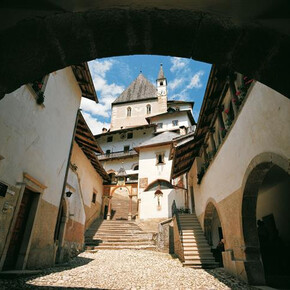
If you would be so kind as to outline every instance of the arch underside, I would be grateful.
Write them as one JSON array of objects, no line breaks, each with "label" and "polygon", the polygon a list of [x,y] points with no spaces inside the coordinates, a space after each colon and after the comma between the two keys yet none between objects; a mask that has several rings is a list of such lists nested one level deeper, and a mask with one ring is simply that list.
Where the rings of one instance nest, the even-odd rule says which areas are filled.
[{"label": "arch underside", "polygon": [[243,194],[242,209],[242,224],[245,247],[245,253],[246,257],[245,266],[249,283],[255,285],[261,285],[265,284],[265,275],[260,250],[260,245],[257,228],[257,219],[256,217],[257,201],[259,190],[266,176],[273,167],[278,167],[285,171],[289,176],[289,161],[273,153],[263,153],[254,158],[248,168],[248,172],[246,174]]},{"label": "arch underside", "polygon": [[[219,7],[210,10],[207,4],[216,5],[215,2],[191,4],[184,0],[171,2],[155,4],[149,1],[127,3],[127,1],[116,2],[112,1],[105,4],[93,4],[71,11],[65,7],[58,7],[58,3],[48,9],[44,7],[42,11],[35,9],[39,3],[26,15],[21,9],[2,9],[1,15],[3,23],[1,32],[0,59],[0,97],[16,89],[21,85],[32,81],[48,73],[68,66],[97,58],[136,54],[153,54],[177,56],[191,58],[201,61],[224,65],[230,70],[240,72],[256,79],[287,96],[290,91],[290,84],[288,77],[290,42],[288,31],[282,23],[270,19],[272,11],[285,14],[289,9],[277,1],[277,7],[269,7],[266,3],[260,11],[245,1],[236,12]],[[263,13],[267,15],[268,22],[258,19]],[[249,18],[250,9],[257,13]],[[13,11],[14,18],[10,17]]]}]

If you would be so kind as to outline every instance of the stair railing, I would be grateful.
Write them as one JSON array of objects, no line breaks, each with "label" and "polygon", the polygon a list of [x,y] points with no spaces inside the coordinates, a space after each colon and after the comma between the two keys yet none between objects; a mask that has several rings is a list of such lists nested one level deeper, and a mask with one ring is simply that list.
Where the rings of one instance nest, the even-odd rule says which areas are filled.
[{"label": "stair railing", "polygon": [[182,232],[180,224],[178,209],[177,210],[175,199],[172,204],[172,218],[173,222],[174,240],[174,252],[179,258],[183,263],[184,261],[184,252],[182,242],[181,236],[182,238]]}]

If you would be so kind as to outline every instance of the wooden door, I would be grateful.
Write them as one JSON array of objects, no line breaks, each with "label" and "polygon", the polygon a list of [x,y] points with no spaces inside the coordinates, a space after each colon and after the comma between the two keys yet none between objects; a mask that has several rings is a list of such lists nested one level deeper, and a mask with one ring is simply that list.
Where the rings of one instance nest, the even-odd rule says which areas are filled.
[{"label": "wooden door", "polygon": [[34,193],[27,189],[25,189],[18,213],[16,221],[13,230],[10,242],[5,261],[3,268],[3,270],[10,270],[15,268],[16,263],[23,239],[27,222],[33,199],[34,195]]}]

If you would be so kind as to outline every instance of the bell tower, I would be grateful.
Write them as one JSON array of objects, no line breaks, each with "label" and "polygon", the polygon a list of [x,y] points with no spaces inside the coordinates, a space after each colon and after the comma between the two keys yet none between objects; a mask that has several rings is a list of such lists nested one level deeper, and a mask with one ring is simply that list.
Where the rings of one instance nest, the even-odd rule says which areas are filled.
[{"label": "bell tower", "polygon": [[157,80],[156,79],[157,92],[159,108],[160,113],[161,112],[166,112],[167,110],[167,80],[164,75],[162,64],[160,64],[160,68]]}]

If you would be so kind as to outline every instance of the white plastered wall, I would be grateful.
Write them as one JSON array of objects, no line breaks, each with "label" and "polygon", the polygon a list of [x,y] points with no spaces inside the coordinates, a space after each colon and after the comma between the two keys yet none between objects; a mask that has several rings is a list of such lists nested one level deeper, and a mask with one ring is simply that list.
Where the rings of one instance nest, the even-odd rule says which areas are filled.
[{"label": "white plastered wall", "polygon": [[[124,133],[120,132],[121,133],[112,134],[113,138],[113,142],[107,142],[107,139],[108,135],[105,135],[101,137],[97,140],[103,151],[106,152],[106,150],[110,150],[112,152],[124,151],[124,146],[130,146],[130,149],[134,149],[133,148],[138,146],[145,141],[153,137],[154,128],[150,127],[152,128],[147,128],[131,131],[129,132],[133,132],[133,138],[131,139],[127,139],[127,136],[128,132]],[[121,135],[125,135],[125,136],[122,140]]]},{"label": "white plastered wall", "polygon": [[37,105],[32,89],[28,85],[24,85],[12,93],[6,95],[0,102],[0,130],[2,138],[0,144],[0,153],[5,159],[0,162],[0,179],[5,182],[12,185],[23,180],[23,172],[26,172],[46,186],[47,186],[42,197],[46,201],[58,207],[62,190],[67,161],[77,110],[79,108],[81,97],[81,92],[73,74],[72,69],[69,67],[50,74],[48,80],[44,94],[45,95],[44,106]]},{"label": "white plastered wall", "polygon": [[[161,116],[157,116],[151,119],[151,122],[155,124],[160,123],[164,124],[163,125],[162,128],[157,128],[156,131],[159,132],[163,132],[165,131],[179,129],[180,126],[191,127],[191,123],[189,118],[188,117],[187,112],[181,112],[183,113],[178,112],[177,114],[173,113]],[[178,120],[178,124],[177,126],[173,126],[172,121],[174,120]]]},{"label": "white plastered wall", "polygon": [[[157,98],[155,99],[147,100],[135,102],[126,103],[122,104],[113,104],[112,108],[111,131],[121,129],[121,127],[126,127],[142,125],[148,124],[145,118],[153,115],[161,113],[166,111],[166,108],[159,102]],[[147,114],[147,109],[146,107],[148,104],[151,105],[151,114]],[[127,109],[129,106],[131,109],[131,116],[127,118]]]},{"label": "white plastered wall", "polygon": [[[207,202],[210,198],[214,198],[217,203],[224,199],[242,186],[243,179],[248,166],[253,158],[258,155],[265,152],[272,152],[285,158],[290,158],[290,102],[287,98],[263,84],[256,82],[251,91],[234,125],[228,135],[225,141],[207,170],[200,185],[196,185],[196,180],[192,181],[195,185],[194,192],[196,208],[196,213],[198,216],[204,212]],[[197,161],[195,159],[194,168]]]},{"label": "white plastered wall", "polygon": [[103,180],[101,176],[97,173],[95,169],[92,165],[76,142],[74,142],[73,152],[72,155],[71,162],[77,166],[77,174],[81,188],[83,201],[84,205],[91,207],[92,205],[91,200],[92,202],[92,197],[93,193],[97,193],[96,199],[96,203],[97,201],[100,205],[102,204],[103,184]]}]

